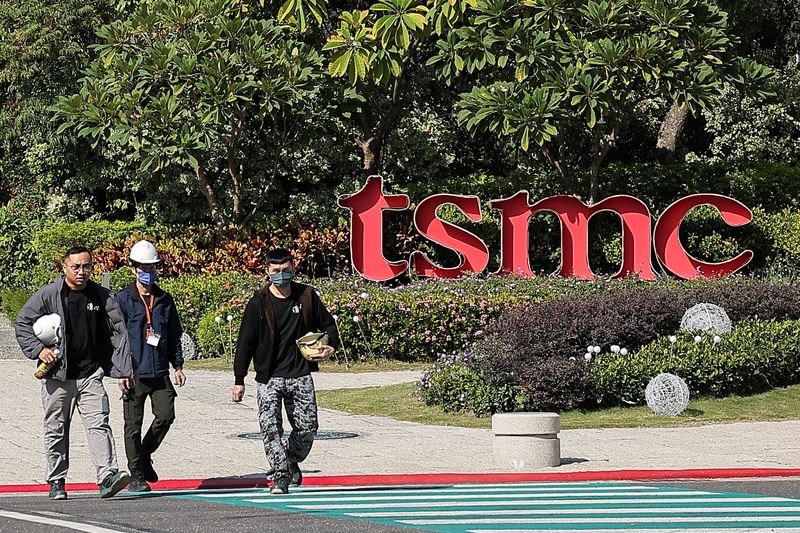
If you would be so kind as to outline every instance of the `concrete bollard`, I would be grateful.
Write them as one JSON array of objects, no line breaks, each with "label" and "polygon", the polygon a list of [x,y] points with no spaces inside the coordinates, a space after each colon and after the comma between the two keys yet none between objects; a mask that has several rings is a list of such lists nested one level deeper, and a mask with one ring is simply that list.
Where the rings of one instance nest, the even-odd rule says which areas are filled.
[{"label": "concrete bollard", "polygon": [[560,416],[556,413],[538,412],[499,413],[492,416],[493,450],[495,465],[502,471],[512,471],[529,470],[537,468],[559,466],[561,462],[559,433],[560,429]]}]

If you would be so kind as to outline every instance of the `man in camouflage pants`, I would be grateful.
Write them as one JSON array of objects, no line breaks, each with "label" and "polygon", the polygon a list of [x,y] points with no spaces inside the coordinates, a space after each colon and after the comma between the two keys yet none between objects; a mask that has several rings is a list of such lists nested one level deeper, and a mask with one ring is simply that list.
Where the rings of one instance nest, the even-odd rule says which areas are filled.
[{"label": "man in camouflage pants", "polygon": [[[244,379],[252,360],[256,374],[259,419],[267,457],[272,469],[274,483],[270,491],[274,494],[287,494],[289,485],[299,485],[302,481],[302,474],[298,465],[309,455],[318,426],[317,411],[314,384],[310,372],[318,370],[318,362],[329,359],[333,354],[339,338],[335,321],[315,292],[313,287],[292,281],[295,266],[289,251],[279,248],[267,253],[268,271],[271,280],[265,287],[255,293],[246,306],[239,333],[234,364],[235,383],[232,389],[232,398],[236,403],[242,400],[245,390]],[[329,338],[328,345],[322,346],[318,353],[302,357],[295,341],[308,332],[325,332]],[[282,406],[286,407],[287,416],[292,428],[289,439],[283,440]]]}]

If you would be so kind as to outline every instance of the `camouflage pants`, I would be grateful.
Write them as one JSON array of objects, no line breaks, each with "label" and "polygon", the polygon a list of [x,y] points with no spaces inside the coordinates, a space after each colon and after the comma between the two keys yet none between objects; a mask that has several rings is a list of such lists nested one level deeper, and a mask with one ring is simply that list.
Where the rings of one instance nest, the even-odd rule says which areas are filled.
[{"label": "camouflage pants", "polygon": [[[259,411],[259,420],[267,458],[275,480],[288,479],[293,468],[307,457],[311,449],[318,426],[317,410],[314,385],[311,374],[297,378],[288,378],[274,377],[269,379],[268,383],[258,383],[257,396]],[[292,428],[289,439],[283,440],[282,405],[286,407],[287,417]]]}]

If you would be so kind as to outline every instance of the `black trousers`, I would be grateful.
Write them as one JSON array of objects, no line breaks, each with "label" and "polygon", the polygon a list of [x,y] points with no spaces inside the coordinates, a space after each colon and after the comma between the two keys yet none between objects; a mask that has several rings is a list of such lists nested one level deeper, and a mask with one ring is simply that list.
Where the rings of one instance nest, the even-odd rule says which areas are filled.
[{"label": "black trousers", "polygon": [[[169,375],[159,378],[140,378],[136,385],[133,394],[128,396],[123,402],[125,427],[124,428],[125,446],[129,469],[131,474],[141,474],[143,461],[149,461],[152,454],[159,446],[165,437],[175,417],[174,400],[177,395]],[[142,439],[142,427],[145,403],[149,396],[154,420]]]}]

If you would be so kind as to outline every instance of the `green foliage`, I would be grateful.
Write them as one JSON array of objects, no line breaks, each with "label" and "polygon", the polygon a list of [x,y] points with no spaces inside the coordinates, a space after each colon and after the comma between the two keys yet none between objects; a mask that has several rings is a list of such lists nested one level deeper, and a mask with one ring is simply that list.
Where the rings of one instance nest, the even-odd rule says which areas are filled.
[{"label": "green foliage", "polygon": [[597,200],[597,174],[609,150],[615,146],[623,122],[643,100],[657,95],[687,105],[692,112],[708,107],[718,95],[720,83],[725,80],[754,91],[773,74],[767,67],[736,57],[725,14],[710,0],[684,0],[668,3],[646,0],[626,2],[540,2],[479,0],[467,16],[467,22],[438,42],[438,52],[427,64],[439,66],[444,81],[450,83],[461,73],[480,73],[482,83],[463,95],[458,105],[460,122],[472,133],[488,132],[507,138],[527,152],[532,143],[540,147],[547,160],[559,171],[568,193],[573,192],[567,156],[569,149],[558,135],[571,123],[580,125],[592,136],[591,200]]},{"label": "green foliage", "polygon": [[0,287],[18,287],[25,286],[25,279],[26,275],[36,263],[36,256],[32,241],[33,236],[41,225],[41,221],[30,211],[19,209],[12,203],[8,205],[0,207],[0,266]]},{"label": "green foliage", "polygon": [[234,319],[230,322],[226,321],[228,314],[224,310],[217,312],[212,312],[203,316],[197,325],[194,336],[198,350],[198,358],[223,357],[231,362],[236,349],[236,342],[241,322],[241,315],[230,315]]},{"label": "green foliage", "polygon": [[145,229],[145,224],[136,222],[99,221],[90,222],[44,224],[40,230],[33,235],[32,246],[39,264],[50,268],[59,263],[67,249],[76,245],[81,245],[93,250],[109,242],[122,242],[133,233]]},{"label": "green foliage", "polygon": [[776,78],[768,83],[773,96],[749,95],[732,85],[725,85],[717,104],[704,109],[705,130],[710,139],[709,152],[697,154],[689,153],[686,157],[689,162],[697,158],[710,161],[752,160],[775,161],[791,165],[800,164],[800,71],[797,64],[777,72]]},{"label": "green foliage", "polygon": [[470,364],[470,358],[466,355],[453,353],[451,354],[442,354],[431,368],[425,371],[417,385],[416,391],[420,399],[429,405],[439,405],[445,412],[462,411],[472,413],[479,417],[483,415],[516,410],[514,406],[523,401],[523,395],[509,385],[499,385],[488,383],[481,371]]},{"label": "green foliage", "polygon": [[197,188],[205,195],[212,218],[218,226],[245,221],[264,204],[261,197],[272,187],[281,150],[297,139],[298,131],[293,128],[303,123],[301,118],[312,111],[322,69],[322,57],[311,47],[291,38],[286,29],[269,20],[248,17],[227,0],[159,1],[142,3],[131,16],[100,28],[99,57],[88,67],[80,93],[60,99],[54,109],[64,122],[58,131],[73,130],[80,137],[115,145],[139,161],[143,170],[155,172],[173,167],[195,171]]},{"label": "green foliage", "polygon": [[677,374],[686,381],[693,396],[700,395],[724,396],[730,394],[748,394],[800,382],[800,353],[797,349],[800,338],[800,321],[763,321],[755,317],[746,319],[735,326],[731,334],[723,337],[717,344],[708,334],[698,343],[688,335],[680,334],[676,343],[671,343],[668,338],[661,338],[633,353],[626,356],[610,353],[600,355],[589,368],[598,401],[606,403],[643,403],[646,385],[657,373],[666,372]]},{"label": "green foliage", "polygon": [[23,289],[0,289],[0,310],[11,322],[15,321],[17,314],[34,293],[32,291]]},{"label": "green foliage", "polygon": [[224,310],[230,309],[243,311],[244,306],[254,290],[261,286],[260,280],[254,276],[245,274],[229,273],[215,276],[205,275],[188,275],[175,278],[162,280],[159,284],[162,288],[172,294],[179,312],[184,330],[196,339],[201,321],[209,315],[217,316]]}]

